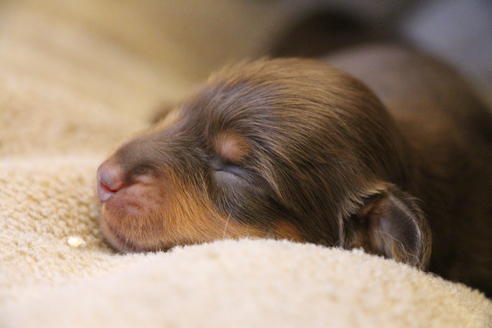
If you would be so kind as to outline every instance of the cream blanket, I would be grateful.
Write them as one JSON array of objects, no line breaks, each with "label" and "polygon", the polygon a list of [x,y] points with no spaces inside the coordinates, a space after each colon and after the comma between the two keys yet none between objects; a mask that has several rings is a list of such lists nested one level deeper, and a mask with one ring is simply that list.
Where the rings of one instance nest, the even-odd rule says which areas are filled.
[{"label": "cream blanket", "polygon": [[59,1],[2,2],[0,10],[0,327],[381,327],[492,327],[492,303],[478,292],[396,263],[362,253],[280,241],[253,240],[223,241],[205,245],[178,248],[166,253],[117,255],[103,243],[97,226],[98,208],[93,190],[95,168],[116,144],[145,126],[145,120],[159,103],[181,97],[212,69],[227,61],[261,53],[261,48],[286,16],[285,12],[261,3],[225,0],[183,1],[172,7],[165,1],[134,2],[130,1]]}]

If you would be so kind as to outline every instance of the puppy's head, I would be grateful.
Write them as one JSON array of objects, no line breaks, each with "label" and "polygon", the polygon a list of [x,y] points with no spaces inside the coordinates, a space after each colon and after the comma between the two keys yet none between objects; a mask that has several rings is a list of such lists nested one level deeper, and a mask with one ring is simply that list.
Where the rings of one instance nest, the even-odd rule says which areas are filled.
[{"label": "puppy's head", "polygon": [[258,61],[230,67],[212,76],[205,86],[143,134],[121,146],[98,170],[98,192],[103,205],[102,230],[108,241],[117,249],[134,251],[166,249],[175,245],[198,243],[222,238],[255,237],[281,238],[348,247],[362,247],[369,251],[421,266],[426,263],[428,239],[426,224],[414,201],[400,190],[407,188],[411,177],[407,169],[407,150],[393,122],[377,98],[360,82],[320,62],[294,59],[278,59]]}]

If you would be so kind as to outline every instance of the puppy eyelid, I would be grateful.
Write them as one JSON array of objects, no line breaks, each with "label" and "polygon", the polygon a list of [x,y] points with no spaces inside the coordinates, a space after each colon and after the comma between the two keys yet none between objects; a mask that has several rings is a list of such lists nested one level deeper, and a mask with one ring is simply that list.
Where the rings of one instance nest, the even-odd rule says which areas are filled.
[{"label": "puppy eyelid", "polygon": [[223,166],[223,161],[219,159],[219,158],[215,156],[209,161],[210,163],[210,167],[215,170],[220,170]]},{"label": "puppy eyelid", "polygon": [[214,156],[210,161],[210,167],[215,171],[221,171],[230,173],[236,175],[240,176],[244,174],[245,170],[244,168],[240,167],[240,165],[223,159],[218,156]]},{"label": "puppy eyelid", "polygon": [[225,171],[229,173],[231,173],[238,176],[242,176],[244,173],[244,169],[238,166],[234,165],[228,165],[224,167],[223,171]]},{"label": "puppy eyelid", "polygon": [[220,155],[216,154],[210,161],[210,167],[215,170],[225,170],[223,169],[229,166],[239,166],[239,164],[235,163],[233,163],[230,161],[221,157]]}]

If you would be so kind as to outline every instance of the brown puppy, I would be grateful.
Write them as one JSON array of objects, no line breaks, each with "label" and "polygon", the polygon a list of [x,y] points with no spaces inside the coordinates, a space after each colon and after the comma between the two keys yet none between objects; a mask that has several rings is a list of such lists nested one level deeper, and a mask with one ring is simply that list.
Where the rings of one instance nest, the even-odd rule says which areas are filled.
[{"label": "brown puppy", "polygon": [[283,238],[345,248],[360,247],[371,253],[378,254],[425,269],[431,259],[430,269],[450,279],[462,281],[490,292],[492,271],[491,216],[492,169],[491,165],[492,125],[490,116],[453,71],[432,59],[396,48],[377,47],[359,49],[326,60],[361,78],[375,91],[379,98],[357,79],[320,61],[295,59],[262,60],[229,67],[212,76],[204,87],[174,109],[162,120],[143,134],[120,147],[98,170],[99,196],[103,204],[102,231],[111,245],[122,251],[161,250],[177,245],[205,242],[221,238],[256,237]]}]

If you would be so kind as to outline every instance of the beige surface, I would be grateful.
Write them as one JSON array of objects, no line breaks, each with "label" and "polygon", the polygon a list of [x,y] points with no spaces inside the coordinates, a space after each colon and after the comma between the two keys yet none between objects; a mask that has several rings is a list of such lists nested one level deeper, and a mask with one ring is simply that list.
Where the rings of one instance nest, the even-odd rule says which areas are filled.
[{"label": "beige surface", "polygon": [[[261,45],[275,29],[272,22],[283,20],[279,12],[255,2],[217,1],[215,9],[210,9],[212,1],[202,1],[203,6],[190,13],[188,0],[168,10],[158,1],[147,1],[145,7],[129,1],[51,1],[45,4],[39,1],[2,3],[0,11],[0,327],[130,327],[134,326],[195,327],[483,327],[492,327],[492,303],[477,292],[460,285],[447,282],[396,263],[359,253],[284,242],[262,241],[229,241],[178,249],[167,253],[128,255],[117,255],[105,246],[97,229],[98,206],[93,194],[94,173],[98,164],[116,144],[145,126],[145,119],[162,100],[173,100],[186,93],[210,70],[224,62],[261,53]],[[191,24],[228,16],[221,24],[231,27],[219,29],[217,25],[197,26]],[[210,36],[209,48],[200,53],[204,46],[195,39],[195,32]],[[69,237],[81,238],[82,245],[77,248],[68,245]],[[249,22],[254,19],[257,24],[250,28]],[[238,30],[244,39],[236,39]]]}]

